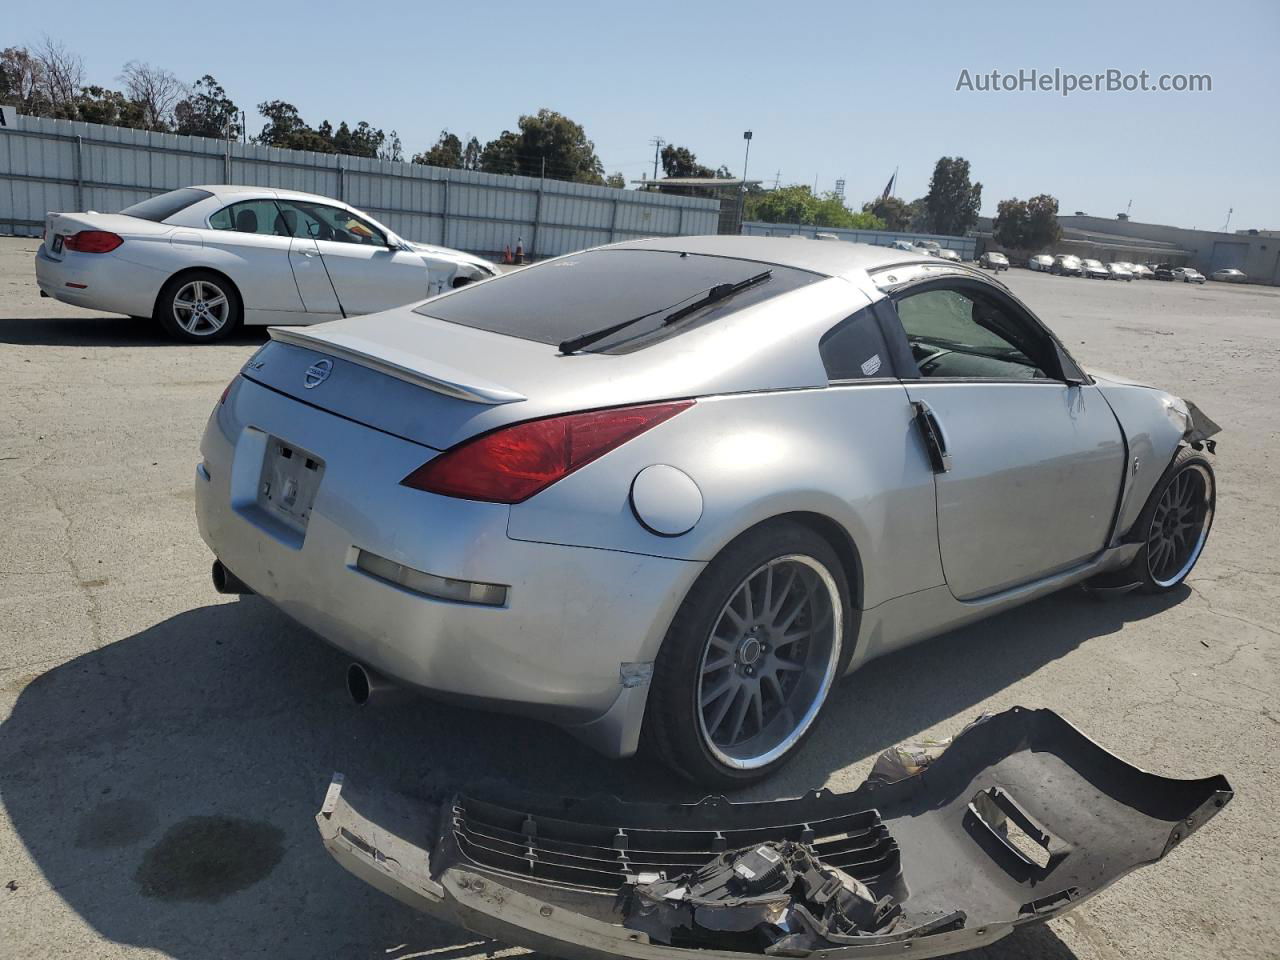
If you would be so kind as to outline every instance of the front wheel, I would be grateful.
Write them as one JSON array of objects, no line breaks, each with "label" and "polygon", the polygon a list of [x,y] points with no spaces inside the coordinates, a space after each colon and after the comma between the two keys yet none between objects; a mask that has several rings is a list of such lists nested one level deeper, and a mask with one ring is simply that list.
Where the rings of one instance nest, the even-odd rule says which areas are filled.
[{"label": "front wheel", "polygon": [[714,788],[740,787],[768,776],[793,756],[812,729],[845,662],[851,605],[841,561],[827,542],[808,527],[789,521],[775,521],[741,535],[708,565],[679,608],[658,655],[646,716],[645,741],[661,761],[692,781]]},{"label": "front wheel", "polygon": [[155,317],[169,334],[176,339],[193,343],[217,342],[232,334],[242,321],[242,307],[237,290],[227,279],[211,271],[194,271],[177,276],[166,285],[157,299]]},{"label": "front wheel", "polygon": [[1213,468],[1206,455],[1189,447],[1184,447],[1153,492],[1138,522],[1137,528],[1144,538],[1143,546],[1133,563],[1132,573],[1145,592],[1160,593],[1173,589],[1183,582],[1193,569],[1203,550],[1212,525],[1216,499],[1216,480]]}]

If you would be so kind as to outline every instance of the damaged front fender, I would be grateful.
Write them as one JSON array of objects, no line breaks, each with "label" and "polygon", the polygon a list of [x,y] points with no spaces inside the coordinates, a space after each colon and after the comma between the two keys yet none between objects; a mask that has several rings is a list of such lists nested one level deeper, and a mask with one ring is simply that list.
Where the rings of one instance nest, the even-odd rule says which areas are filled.
[{"label": "damaged front fender", "polygon": [[831,958],[932,957],[984,946],[1017,928],[1067,911],[1137,867],[1158,861],[1215,815],[1233,796],[1225,777],[1183,781],[1143,772],[1107,752],[1051,711],[1017,708],[975,722],[918,772],[895,782],[868,781],[850,794],[816,791],[791,800],[739,803],[712,797],[695,804],[628,803],[615,798],[531,800],[500,804],[459,795],[438,806],[394,795],[359,795],[336,773],[317,820],[326,847],[344,867],[379,889],[423,911],[492,938],[572,960],[656,960],[684,954],[728,960],[746,953]]}]

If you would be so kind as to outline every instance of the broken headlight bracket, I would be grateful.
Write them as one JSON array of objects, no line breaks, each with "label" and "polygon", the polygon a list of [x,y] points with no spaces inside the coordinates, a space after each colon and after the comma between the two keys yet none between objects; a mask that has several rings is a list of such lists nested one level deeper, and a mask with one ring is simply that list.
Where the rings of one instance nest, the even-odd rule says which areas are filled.
[{"label": "broken headlight bracket", "polygon": [[712,797],[695,804],[627,803],[614,798],[568,799],[516,797],[501,803],[458,795],[437,805],[386,793],[360,795],[335,774],[317,821],[326,847],[343,866],[385,893],[481,935],[573,960],[741,957],[743,953],[841,958],[944,955],[988,944],[1027,924],[1061,914],[1137,867],[1157,861],[1215,815],[1233,796],[1225,777],[1183,781],[1147,774],[1110,754],[1051,711],[1016,708],[971,724],[919,772],[891,783],[869,781],[849,794],[816,791],[794,799],[743,804]]}]

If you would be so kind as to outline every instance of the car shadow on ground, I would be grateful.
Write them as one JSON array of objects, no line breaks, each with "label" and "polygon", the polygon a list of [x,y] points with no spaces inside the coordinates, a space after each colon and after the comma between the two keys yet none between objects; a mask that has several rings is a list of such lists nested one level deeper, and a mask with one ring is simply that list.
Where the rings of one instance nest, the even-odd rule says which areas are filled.
[{"label": "car shadow on ground", "polygon": [[[183,959],[269,955],[277,960],[322,957],[406,957],[430,950],[434,960],[449,960],[488,949],[472,935],[417,914],[345,873],[323,851],[313,821],[332,770],[344,771],[350,782],[439,799],[458,788],[481,794],[519,787],[570,796],[609,792],[635,799],[689,800],[700,795],[645,760],[611,763],[549,726],[414,698],[358,709],[347,703],[339,680],[348,660],[253,596],[188,611],[47,671],[10,670],[8,696],[17,696],[10,718],[0,727],[0,791],[7,816],[48,885],[102,936]],[[1173,600],[1132,596],[1097,604],[1074,592],[1048,599],[874,663],[842,685],[821,730],[796,762],[752,797],[793,795],[825,781],[826,775],[965,710],[1090,639],[1157,612]],[[1035,957],[1066,960],[1075,956],[1048,926],[1021,930],[977,955],[993,958]],[[30,909],[30,929],[39,929],[41,884],[35,876],[2,877],[16,886],[3,894],[8,910]]]},{"label": "car shadow on ground", "polygon": [[[35,318],[0,318],[0,343],[15,345],[48,346],[120,347],[150,346],[191,348],[192,344],[180,342],[168,336],[155,321],[145,318],[85,314],[65,317]],[[230,337],[218,343],[233,345],[252,345],[264,342],[267,336],[265,326],[253,326],[240,328]]]}]

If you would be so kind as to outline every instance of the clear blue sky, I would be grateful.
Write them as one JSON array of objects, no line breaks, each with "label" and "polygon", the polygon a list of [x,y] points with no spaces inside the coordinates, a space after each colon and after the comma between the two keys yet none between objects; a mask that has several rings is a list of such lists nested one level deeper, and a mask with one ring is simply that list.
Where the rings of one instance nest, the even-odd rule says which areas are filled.
[{"label": "clear blue sky", "polygon": [[[969,2],[849,3],[829,2],[639,3],[362,3],[303,0],[192,6],[177,2],[64,2],[9,4],[1,44],[34,44],[46,33],[83,55],[90,83],[114,84],[124,61],[137,59],[168,67],[188,82],[211,72],[258,125],[253,105],[276,97],[295,103],[308,123],[367,120],[375,126],[399,131],[408,154],[430,146],[442,128],[487,140],[542,105],[558,110],[584,125],[607,169],[635,178],[652,166],[651,136],[690,147],[704,164],[742,170],[744,129],[754,130],[749,174],[830,188],[842,176],[851,206],[878,194],[897,165],[898,195],[908,200],[924,194],[934,161],[941,155],[964,155],[983,186],[983,213],[992,214],[999,199],[1048,192],[1059,198],[1062,211],[1111,216],[1133,201],[1133,219],[1218,229],[1232,207],[1231,227],[1280,228],[1280,4],[1272,0],[1206,3]],[[1210,73],[1210,93],[956,93],[959,74],[1056,68],[1076,72]]]}]

